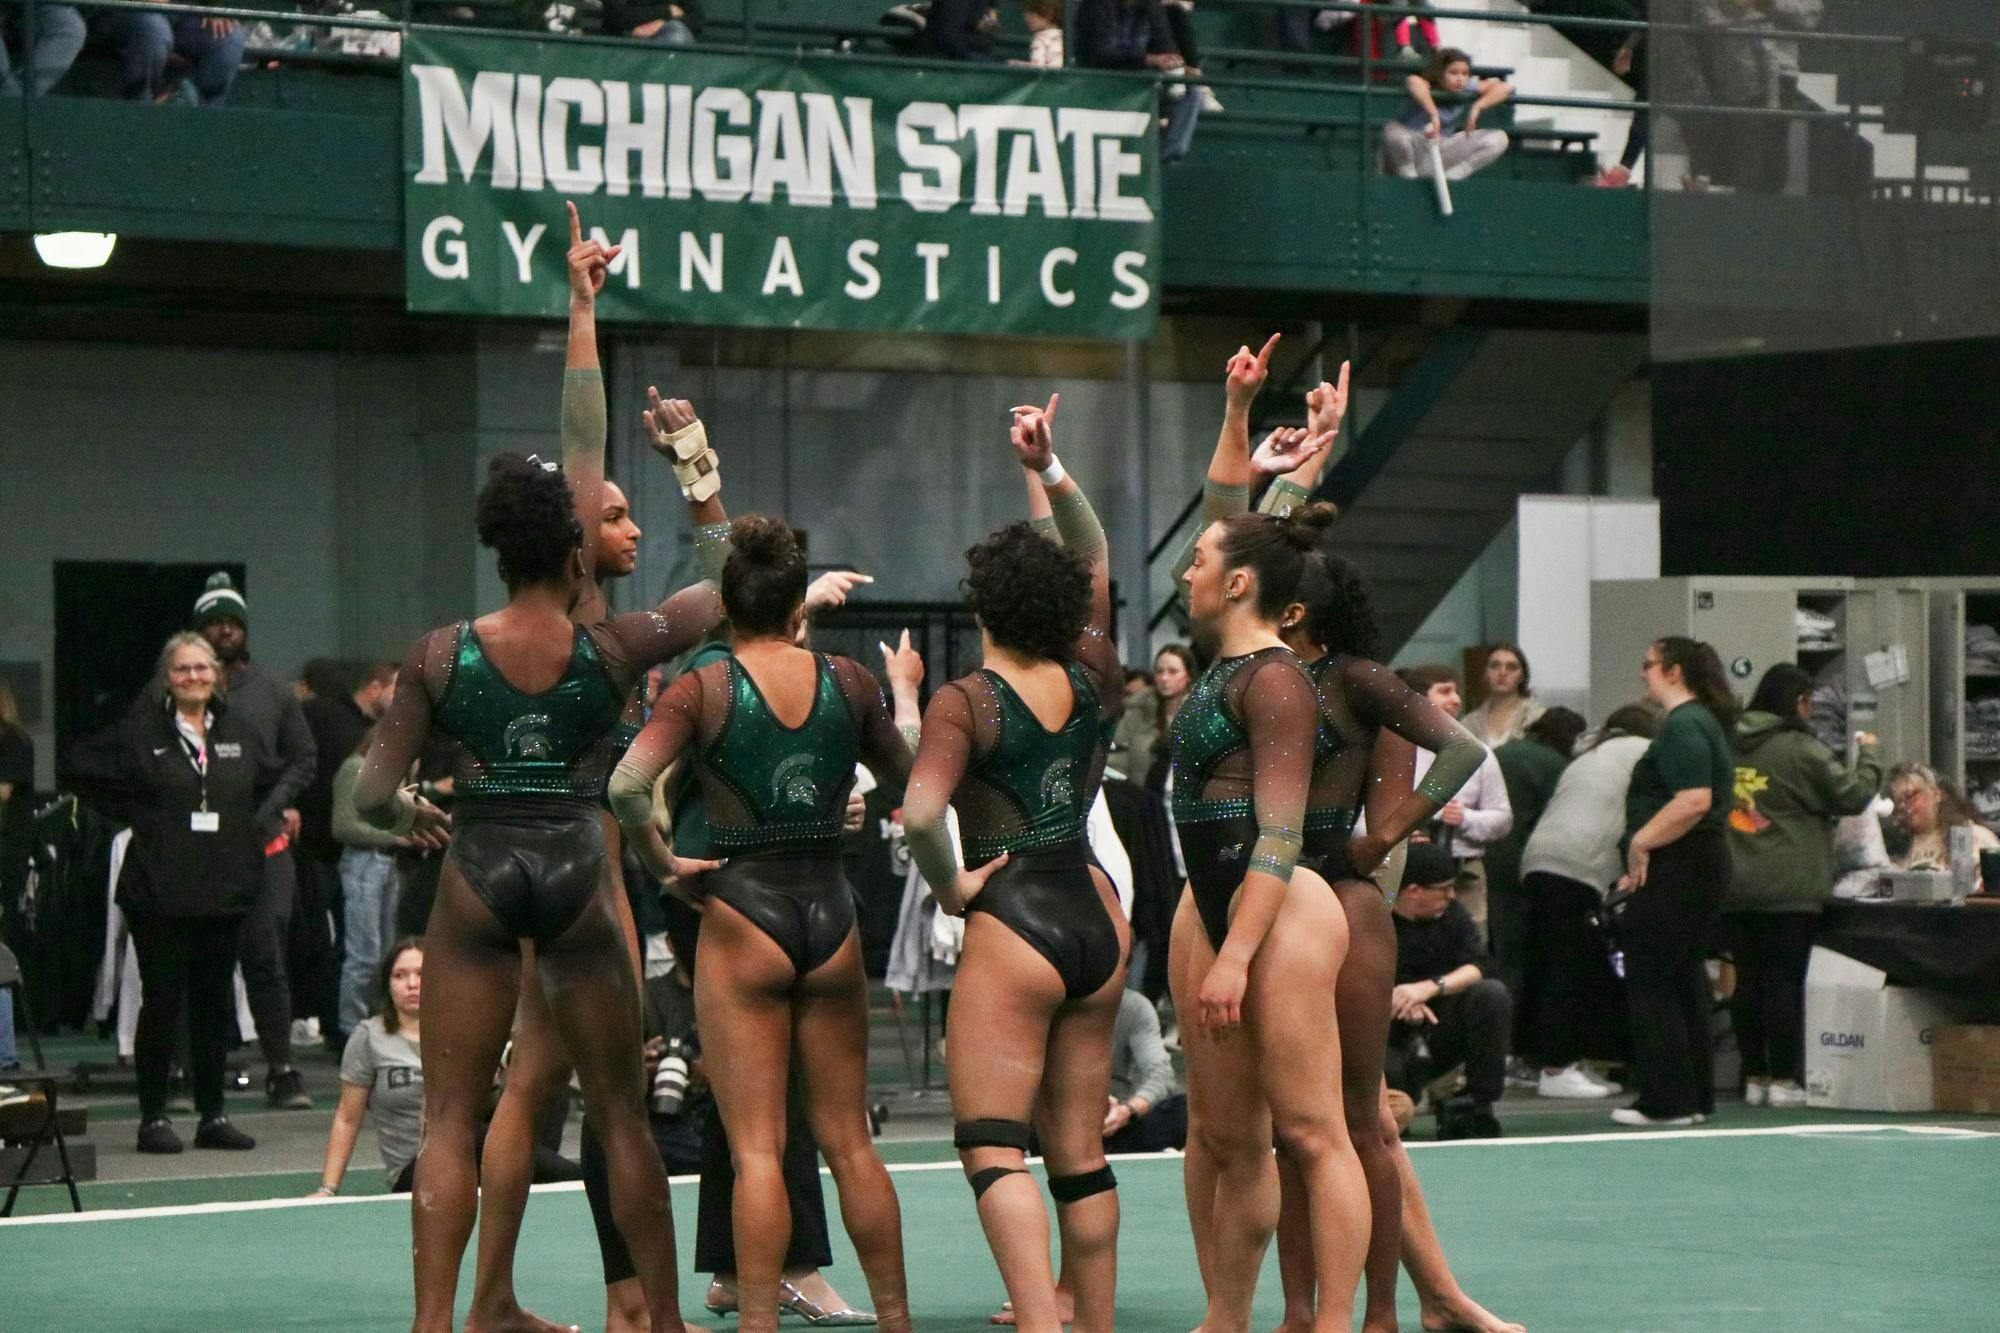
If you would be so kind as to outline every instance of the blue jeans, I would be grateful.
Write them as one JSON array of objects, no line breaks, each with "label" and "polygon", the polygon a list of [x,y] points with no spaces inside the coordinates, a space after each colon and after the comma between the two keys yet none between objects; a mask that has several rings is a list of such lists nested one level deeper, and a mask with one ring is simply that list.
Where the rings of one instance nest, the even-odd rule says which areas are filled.
[{"label": "blue jeans", "polygon": [[693,32],[687,23],[679,19],[667,19],[660,30],[650,37],[637,39],[655,44],[674,45],[690,44],[695,40]]},{"label": "blue jeans", "polygon": [[342,850],[339,867],[344,903],[345,947],[339,986],[339,1017],[343,1032],[350,1032],[368,1017],[378,999],[379,972],[385,951],[393,936],[399,885],[394,857],[386,851],[350,847]]},{"label": "blue jeans", "polygon": [[[35,95],[47,93],[66,73],[83,46],[87,35],[87,26],[80,12],[74,6],[57,4],[38,4],[34,10],[35,42],[27,57],[29,78]],[[21,90],[20,82],[11,69],[4,44],[0,44],[0,94],[18,94]]]},{"label": "blue jeans", "polygon": [[92,32],[119,48],[121,67],[120,92],[127,100],[150,100],[166,89],[166,66],[170,55],[177,52],[193,66],[189,77],[203,104],[226,101],[241,63],[249,31],[240,24],[221,36],[208,29],[200,16],[114,10],[93,16]]},{"label": "blue jeans", "polygon": [[0,1071],[19,1063],[19,1059],[14,1019],[12,991],[0,990]]},{"label": "blue jeans", "polygon": [[1201,110],[1201,94],[1195,86],[1183,84],[1164,87],[1161,92],[1160,111],[1168,121],[1161,133],[1159,156],[1162,163],[1183,160],[1188,153]]}]

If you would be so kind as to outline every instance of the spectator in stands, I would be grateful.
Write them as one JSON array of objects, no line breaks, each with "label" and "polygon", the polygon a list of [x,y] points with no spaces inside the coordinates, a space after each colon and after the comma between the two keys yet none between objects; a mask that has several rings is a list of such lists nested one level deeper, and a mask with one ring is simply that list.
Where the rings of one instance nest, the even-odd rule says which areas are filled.
[{"label": "spectator in stands", "polygon": [[1515,999],[1516,1034],[1511,1050],[1527,1049],[1529,999],[1533,996],[1529,968],[1531,914],[1521,886],[1521,859],[1525,847],[1556,788],[1576,742],[1586,728],[1586,721],[1572,710],[1560,707],[1546,710],[1521,737],[1496,746],[1491,757],[1501,771],[1513,818],[1509,831],[1490,845],[1486,857],[1491,951],[1498,969],[1495,974]]},{"label": "spectator in stands", "polygon": [[[1107,69],[1150,69],[1163,73],[1182,73],[1187,63],[1174,40],[1162,0],[1080,0],[1075,14],[1076,62],[1085,67]],[[1188,152],[1202,107],[1200,96],[1184,83],[1162,86],[1160,106],[1164,122],[1159,159],[1163,162],[1180,161]]]},{"label": "spectator in stands", "polygon": [[604,0],[603,29],[606,34],[669,45],[683,45],[697,41],[703,24],[703,16],[699,0]]},{"label": "spectator in stands", "polygon": [[1635,1105],[1612,1112],[1616,1122],[1631,1125],[1685,1125],[1706,1118],[1714,1109],[1711,1041],[1708,1018],[1712,999],[1705,958],[1730,875],[1730,852],[1725,833],[1735,787],[1735,763],[1727,736],[1740,711],[1714,648],[1687,637],[1667,637],[1647,646],[1640,669],[1650,698],[1666,712],[1661,726],[1633,772],[1626,799],[1625,870],[1619,888],[1631,892],[1621,928],[1632,1029],[1632,1071],[1640,1091]]},{"label": "spectator in stands", "polygon": [[1531,1046],[1540,1066],[1537,1088],[1541,1096],[1600,1098],[1621,1092],[1619,1085],[1597,1077],[1580,1062],[1587,1055],[1621,1055],[1625,1047],[1622,986],[1611,968],[1596,917],[1603,898],[1623,870],[1619,846],[1624,829],[1626,796],[1633,768],[1645,753],[1657,726],[1657,711],[1647,704],[1622,706],[1610,716],[1594,743],[1565,768],[1521,854],[1522,889],[1531,913],[1529,974],[1533,984]]},{"label": "spectator in stands", "polygon": [[[1634,30],[1628,34],[1611,58],[1610,70],[1631,88],[1635,101],[1647,101],[1649,96],[1649,45],[1645,31]],[[1601,172],[1596,181],[1597,185],[1608,188],[1621,188],[1630,184],[1633,170],[1647,149],[1650,136],[1651,112],[1633,113],[1619,162]],[[1605,7],[1604,17],[1643,21],[1647,19],[1647,0],[1603,0]]]},{"label": "spectator in stands", "polygon": [[[93,11],[88,25],[91,38],[117,48],[121,69],[120,92],[127,100],[180,103],[190,105],[219,104],[226,101],[240,67],[248,31],[234,18],[146,11]],[[186,76],[169,79],[169,62],[178,55],[188,68]]]},{"label": "spectator in stands", "polygon": [[18,707],[12,690],[4,679],[0,679],[0,903],[9,904],[16,902],[17,885],[25,876],[30,841],[29,818],[35,783],[35,751],[32,739],[21,723]]},{"label": "spectator in stands", "polygon": [[237,723],[250,732],[267,779],[272,785],[265,805],[272,815],[258,830],[264,850],[263,882],[251,910],[243,921],[239,955],[259,1043],[267,1063],[266,1096],[274,1109],[312,1109],[301,1075],[291,1064],[292,999],[286,964],[290,922],[296,894],[296,867],[290,846],[302,827],[296,803],[314,778],[316,759],[313,737],[295,693],[274,674],[252,662],[248,647],[247,603],[225,572],[212,575],[194,607],[194,627],[214,649],[226,672],[221,685]]},{"label": "spectator in stands", "polygon": [[1178,1090],[1170,1057],[1164,1045],[1157,1011],[1139,990],[1124,991],[1114,1026],[1111,1061],[1111,1096],[1104,1127],[1106,1153],[1149,1152],[1184,1148],[1187,1134],[1186,1095]]},{"label": "spectator in stands", "polygon": [[356,1023],[347,1041],[340,1067],[341,1092],[329,1132],[320,1184],[312,1194],[324,1197],[338,1195],[364,1119],[372,1111],[379,1150],[391,1193],[409,1193],[420,1139],[424,1088],[420,1042],[423,945],[419,937],[400,938],[376,963],[377,1006],[374,1014]]},{"label": "spectator in stands", "polygon": [[1390,1083],[1417,1098],[1427,1083],[1463,1065],[1467,1082],[1465,1100],[1439,1106],[1440,1137],[1497,1137],[1501,1131],[1491,1109],[1504,1093],[1504,1067],[1511,1022],[1511,1000],[1504,985],[1491,977],[1493,966],[1472,920],[1454,897],[1456,870],[1451,856],[1435,843],[1412,841],[1408,851],[1402,889],[1392,907],[1398,948],[1388,1065]]},{"label": "spectator in stands", "polygon": [[1039,68],[1061,68],[1066,62],[1066,57],[1062,21],[1064,5],[1063,0],[1026,0],[1024,18],[1030,37],[1027,65]]},{"label": "spectator in stands", "polygon": [[[72,5],[39,3],[34,6],[34,40],[31,49],[24,52],[29,84],[36,95],[46,94],[59,82],[73,63],[85,43],[88,27],[80,11]],[[9,31],[25,46],[28,40],[21,21],[24,10],[0,26],[0,95],[15,95],[22,92],[21,81],[12,70],[4,38]]]},{"label": "spectator in stands", "polygon": [[[1394,42],[1399,58],[1411,64],[1422,65],[1442,46],[1437,20],[1428,16],[1407,15],[1396,22],[1393,30]],[[1416,7],[1429,7],[1429,0],[1411,0]]]},{"label": "spectator in stands", "polygon": [[339,848],[338,869],[344,920],[342,965],[339,980],[339,1015],[341,1031],[351,1032],[367,1015],[383,955],[384,941],[394,937],[399,894],[395,850],[416,844],[373,826],[360,817],[354,803],[354,792],[371,733],[365,732],[338,767],[332,788],[331,834]]},{"label": "spectator in stands", "polygon": [[1950,832],[1959,826],[1971,829],[1977,871],[1977,853],[2000,848],[2000,837],[1978,820],[1976,811],[1958,790],[1925,764],[1905,761],[1889,769],[1886,789],[1895,809],[1894,821],[1910,840],[1906,851],[1892,860],[1895,870],[1949,869],[1950,861]]},{"label": "spectator in stands", "polygon": [[992,46],[998,28],[997,7],[993,0],[932,0],[926,20],[923,53],[939,59],[982,62],[994,61]]},{"label": "spectator in stands", "polygon": [[[307,1012],[319,1015],[327,1045],[344,1050],[347,1034],[366,1012],[366,999],[357,999],[358,1007],[343,1013],[340,1003],[342,969],[346,937],[340,863],[343,845],[333,831],[333,791],[336,773],[358,747],[393,695],[398,663],[382,659],[356,671],[353,663],[308,663],[301,676],[314,690],[300,705],[315,742],[315,774],[299,801],[301,823],[298,856],[300,915],[329,916],[334,926],[325,974],[306,980],[300,968],[320,965],[318,958],[304,958],[294,949],[295,1001],[309,1001]],[[371,940],[359,965],[356,993],[365,992],[375,974],[387,934]]]},{"label": "spectator in stands", "polygon": [[1766,672],[1733,735],[1737,759],[1734,807],[1727,818],[1734,871],[1722,918],[1737,972],[1730,1012],[1742,1058],[1745,1102],[1753,1105],[1804,1106],[1804,982],[1821,906],[1830,895],[1835,879],[1831,837],[1836,818],[1868,810],[1881,786],[1883,772],[1874,735],[1857,733],[1858,755],[1852,767],[1813,734],[1808,724],[1815,685],[1812,675],[1790,663],[1777,663]]},{"label": "spectator in stands", "polygon": [[120,723],[74,748],[60,777],[68,791],[133,831],[115,892],[136,948],[143,990],[135,1049],[141,1111],[138,1151],[177,1154],[184,1147],[165,1116],[175,1043],[186,1026],[192,1096],[200,1115],[196,1147],[241,1150],[256,1145],[224,1116],[223,1067],[235,1020],[232,986],[241,924],[260,892],[265,833],[279,813],[262,771],[257,737],[235,702],[218,694],[222,661],[202,635],[185,631],[168,639],[159,661],[160,690],[150,691]]},{"label": "spectator in stands", "polygon": [[[1394,119],[1384,126],[1383,156],[1386,169],[1401,177],[1416,178],[1428,171],[1428,143],[1437,143],[1448,180],[1461,180],[1500,158],[1509,146],[1505,131],[1479,128],[1480,115],[1510,98],[1513,88],[1503,80],[1477,80],[1471,75],[1471,57],[1463,51],[1448,47],[1439,49],[1422,72],[1407,76],[1405,84],[1409,97]],[[1451,99],[1440,109],[1440,93]]]},{"label": "spectator in stands", "polygon": [[[1505,781],[1497,762],[1489,752],[1477,773],[1438,814],[1436,841],[1456,859],[1459,869],[1455,899],[1476,925],[1483,945],[1487,935],[1488,913],[1487,875],[1484,856],[1488,845],[1508,834],[1513,822]],[[1456,673],[1444,665],[1425,665],[1400,669],[1398,677],[1454,719],[1462,712],[1462,699]],[[1421,783],[1435,757],[1430,751],[1417,750],[1414,781]]]},{"label": "spectator in stands", "polygon": [[1486,698],[1462,719],[1464,725],[1483,743],[1492,748],[1521,738],[1545,710],[1532,696],[1530,669],[1524,654],[1514,644],[1502,643],[1489,647],[1483,670],[1487,692]]}]

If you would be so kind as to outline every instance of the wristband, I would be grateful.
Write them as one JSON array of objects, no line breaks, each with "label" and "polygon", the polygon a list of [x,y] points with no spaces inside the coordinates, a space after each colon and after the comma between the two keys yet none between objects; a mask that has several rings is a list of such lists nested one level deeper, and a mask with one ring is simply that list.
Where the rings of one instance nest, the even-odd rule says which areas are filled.
[{"label": "wristband", "polygon": [[698,420],[653,441],[655,448],[669,459],[685,498],[691,501],[704,501],[716,494],[720,486],[718,455],[708,446],[704,424]]},{"label": "wristband", "polygon": [[1045,486],[1052,487],[1063,481],[1067,474],[1060,461],[1052,455],[1049,465],[1039,471],[1038,475]]}]

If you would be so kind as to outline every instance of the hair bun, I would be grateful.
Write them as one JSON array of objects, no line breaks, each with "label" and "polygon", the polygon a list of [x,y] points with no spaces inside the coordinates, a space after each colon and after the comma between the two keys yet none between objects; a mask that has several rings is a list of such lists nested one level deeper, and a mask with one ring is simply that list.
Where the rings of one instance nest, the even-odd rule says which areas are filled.
[{"label": "hair bun", "polygon": [[730,543],[733,550],[752,562],[765,565],[777,565],[798,559],[801,553],[795,533],[783,520],[768,515],[751,514],[737,519],[731,524]]},{"label": "hair bun", "polygon": [[1315,549],[1324,533],[1329,529],[1338,516],[1338,509],[1329,502],[1317,502],[1296,509],[1282,521],[1282,529],[1286,538],[1294,547],[1303,552],[1310,552]]}]

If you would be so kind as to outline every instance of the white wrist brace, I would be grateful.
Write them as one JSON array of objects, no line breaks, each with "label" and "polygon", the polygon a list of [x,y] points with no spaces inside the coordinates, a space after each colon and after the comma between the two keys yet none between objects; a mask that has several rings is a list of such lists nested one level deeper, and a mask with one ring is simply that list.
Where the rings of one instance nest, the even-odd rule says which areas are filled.
[{"label": "white wrist brace", "polygon": [[684,496],[691,501],[704,501],[717,493],[720,487],[719,458],[708,445],[703,422],[697,421],[653,440],[654,447],[670,460]]}]

